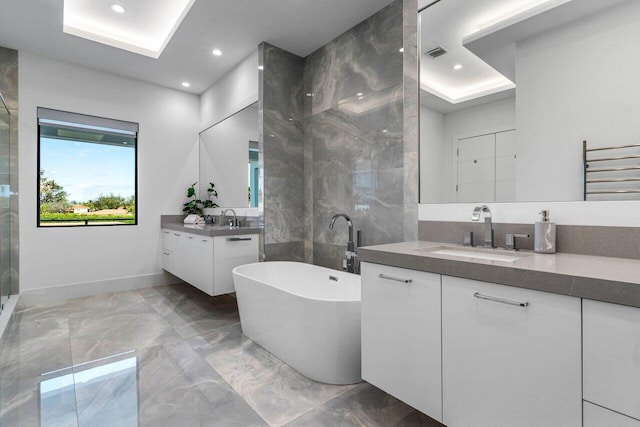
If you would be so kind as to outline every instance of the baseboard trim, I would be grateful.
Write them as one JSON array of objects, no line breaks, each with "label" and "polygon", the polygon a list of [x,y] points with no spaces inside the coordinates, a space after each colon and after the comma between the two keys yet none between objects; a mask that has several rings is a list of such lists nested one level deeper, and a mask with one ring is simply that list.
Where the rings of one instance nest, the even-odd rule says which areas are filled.
[{"label": "baseboard trim", "polygon": [[23,306],[29,306],[49,303],[84,297],[116,292],[127,291],[151,287],[168,285],[180,283],[180,279],[166,272],[96,281],[77,283],[41,288],[21,290],[21,297]]},{"label": "baseboard trim", "polygon": [[4,336],[5,333],[9,328],[13,320],[13,315],[16,308],[20,300],[20,294],[16,295],[11,295],[5,304],[4,309],[0,315],[0,352],[1,352],[5,341]]}]

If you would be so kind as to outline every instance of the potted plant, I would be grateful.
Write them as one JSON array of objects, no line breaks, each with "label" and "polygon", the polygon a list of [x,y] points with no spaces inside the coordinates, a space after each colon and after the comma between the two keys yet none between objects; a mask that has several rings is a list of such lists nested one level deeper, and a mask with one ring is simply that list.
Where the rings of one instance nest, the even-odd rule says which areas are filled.
[{"label": "potted plant", "polygon": [[218,197],[218,193],[215,189],[215,184],[212,182],[209,183],[209,187],[207,190],[208,194],[208,198],[205,200],[201,200],[196,198],[196,193],[195,186],[198,182],[194,182],[187,190],[187,196],[188,200],[183,206],[183,212],[187,214],[193,214],[202,215],[202,208],[214,208],[219,206],[213,199]]}]

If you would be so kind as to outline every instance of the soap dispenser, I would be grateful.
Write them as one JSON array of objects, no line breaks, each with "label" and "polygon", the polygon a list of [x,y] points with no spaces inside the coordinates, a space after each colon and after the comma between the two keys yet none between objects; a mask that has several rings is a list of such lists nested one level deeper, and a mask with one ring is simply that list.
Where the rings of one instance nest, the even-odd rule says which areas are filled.
[{"label": "soap dispenser", "polygon": [[543,253],[550,254],[556,252],[556,224],[549,221],[549,210],[544,210],[540,212],[541,216],[541,221],[535,222],[534,231],[534,249],[536,253]]}]

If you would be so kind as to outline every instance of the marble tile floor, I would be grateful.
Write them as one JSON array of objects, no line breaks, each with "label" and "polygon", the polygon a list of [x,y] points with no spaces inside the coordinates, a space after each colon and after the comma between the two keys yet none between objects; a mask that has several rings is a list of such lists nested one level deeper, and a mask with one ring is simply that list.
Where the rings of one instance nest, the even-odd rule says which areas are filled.
[{"label": "marble tile floor", "polygon": [[180,427],[203,426],[440,426],[436,422],[367,383],[347,386],[326,385],[306,378],[244,336],[241,331],[235,298],[231,296],[210,297],[185,284],[76,299],[61,303],[21,308],[15,314],[14,321],[5,335],[0,358],[0,426],[80,427],[95,426],[175,426]]}]

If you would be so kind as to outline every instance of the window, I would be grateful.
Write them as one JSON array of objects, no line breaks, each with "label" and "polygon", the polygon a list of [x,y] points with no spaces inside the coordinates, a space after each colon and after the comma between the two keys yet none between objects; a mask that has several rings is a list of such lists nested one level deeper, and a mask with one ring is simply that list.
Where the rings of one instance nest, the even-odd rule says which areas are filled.
[{"label": "window", "polygon": [[69,226],[137,225],[137,142],[138,124],[134,123],[42,108],[38,108],[38,179],[39,183],[38,198],[38,227]]}]

